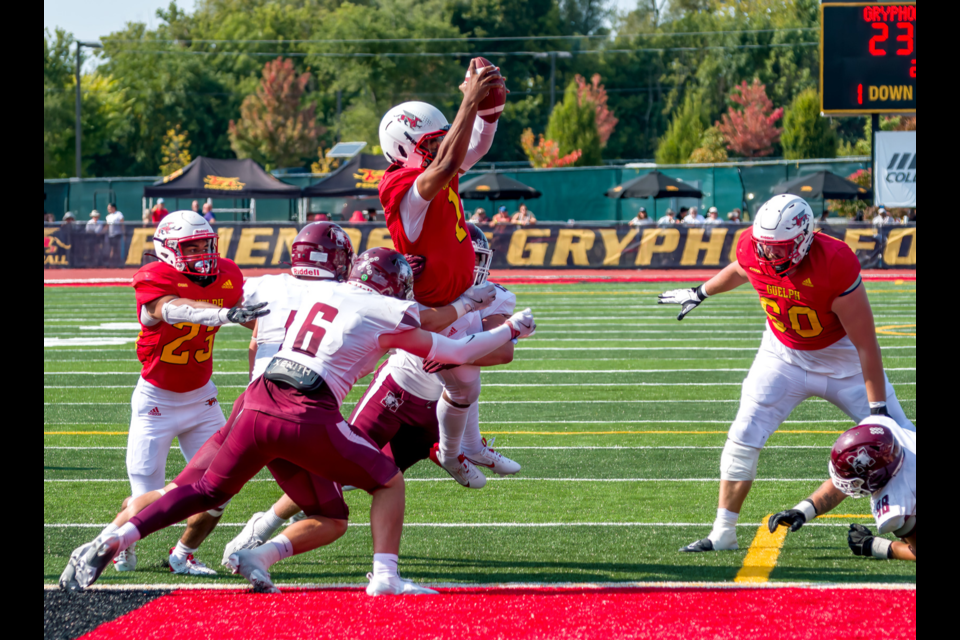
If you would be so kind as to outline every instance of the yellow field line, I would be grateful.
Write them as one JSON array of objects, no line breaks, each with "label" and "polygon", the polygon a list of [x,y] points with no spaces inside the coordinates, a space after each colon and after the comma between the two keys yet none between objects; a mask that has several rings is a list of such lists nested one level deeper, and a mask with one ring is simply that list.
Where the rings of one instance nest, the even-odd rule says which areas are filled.
[{"label": "yellow field line", "polygon": [[897,336],[906,336],[917,337],[917,333],[910,333],[894,331],[897,329],[916,328],[918,324],[910,324],[906,325],[895,325],[880,327],[876,329],[877,334]]},{"label": "yellow field line", "polygon": [[788,527],[779,527],[774,534],[770,534],[767,524],[772,515],[765,517],[749,549],[741,569],[735,578],[735,582],[741,584],[758,584],[768,582],[773,569],[777,566],[779,556],[788,532]]},{"label": "yellow field line", "polygon": [[[729,431],[715,431],[610,431],[588,432],[556,432],[534,431],[485,431],[482,435],[528,435],[561,436],[610,435],[726,435]],[[85,431],[58,431],[54,432],[44,432],[43,436],[85,436],[92,435],[125,436],[129,432]],[[779,434],[839,435],[845,431],[802,431],[780,430]]]}]

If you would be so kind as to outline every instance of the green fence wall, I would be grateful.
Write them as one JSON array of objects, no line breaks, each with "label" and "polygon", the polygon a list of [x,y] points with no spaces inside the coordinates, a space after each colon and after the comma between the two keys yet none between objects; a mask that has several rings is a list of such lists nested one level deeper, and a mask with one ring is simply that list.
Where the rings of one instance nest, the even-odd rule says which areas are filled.
[{"label": "green fence wall", "polygon": [[[705,195],[702,201],[611,200],[603,196],[607,190],[650,171],[652,167],[636,168],[610,167],[572,169],[502,171],[504,174],[540,190],[544,196],[527,204],[541,221],[629,221],[641,206],[660,215],[669,207],[689,206],[718,207],[723,215],[746,202],[751,213],[773,195],[774,187],[783,182],[824,169],[845,176],[869,167],[868,162],[839,160],[820,163],[793,163],[708,167],[661,167],[661,171],[671,177],[698,185]],[[114,201],[129,221],[136,221],[141,216],[143,188],[158,178],[115,178],[44,181],[45,212],[54,213],[58,221],[66,211],[73,211],[79,220],[87,220],[94,207],[105,213],[107,201]],[[288,200],[257,200],[257,220],[265,223],[295,219],[296,203]],[[343,199],[315,199],[310,204],[310,211],[341,212],[348,201]],[[481,206],[491,212],[503,204],[513,213],[520,203],[515,201],[498,202],[467,200],[463,203],[469,211]],[[245,201],[214,200],[214,208],[237,208],[249,205]],[[303,187],[317,181],[316,177],[287,177],[283,181]],[[191,200],[181,199],[166,203],[169,210],[189,209]],[[810,202],[818,215],[822,210],[822,202]],[[479,174],[472,172],[461,178],[465,181]],[[228,222],[233,214],[224,214],[221,219]]]}]

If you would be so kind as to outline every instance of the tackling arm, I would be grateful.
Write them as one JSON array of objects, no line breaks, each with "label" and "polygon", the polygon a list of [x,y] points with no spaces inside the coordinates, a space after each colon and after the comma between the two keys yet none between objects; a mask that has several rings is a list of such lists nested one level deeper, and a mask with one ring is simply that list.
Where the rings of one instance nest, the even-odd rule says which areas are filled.
[{"label": "tackling arm", "polygon": [[886,383],[880,347],[878,342],[873,314],[865,288],[862,284],[857,290],[848,295],[837,298],[832,309],[836,313],[849,337],[857,349],[859,354],[869,402],[871,403],[871,410],[886,415]]},{"label": "tackling arm", "polygon": [[213,304],[171,296],[165,296],[141,306],[141,319],[146,326],[154,326],[162,321],[172,325],[183,323],[215,327],[231,324],[247,324],[270,313],[266,303],[249,306],[241,304],[231,309],[223,309]]},{"label": "tackling arm", "polygon": [[694,289],[674,290],[666,292],[659,296],[658,304],[678,304],[683,306],[677,320],[683,320],[685,316],[691,312],[710,296],[730,291],[748,282],[748,278],[745,272],[738,262],[733,262],[713,278],[699,287]]},{"label": "tackling arm", "polygon": [[438,333],[444,330],[468,313],[485,309],[491,305],[496,299],[496,287],[491,283],[485,283],[480,285],[476,285],[467,290],[463,295],[451,304],[444,307],[424,309],[420,311],[421,328],[427,332]]}]

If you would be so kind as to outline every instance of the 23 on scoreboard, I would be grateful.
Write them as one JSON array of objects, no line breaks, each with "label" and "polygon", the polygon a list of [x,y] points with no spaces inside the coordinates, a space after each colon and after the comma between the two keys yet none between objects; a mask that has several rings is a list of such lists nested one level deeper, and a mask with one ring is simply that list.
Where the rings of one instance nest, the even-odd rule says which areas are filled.
[{"label": "23 on scoreboard", "polygon": [[899,114],[916,114],[917,21],[916,2],[884,3],[841,2],[821,5],[821,108],[826,115],[847,115],[880,113]]}]

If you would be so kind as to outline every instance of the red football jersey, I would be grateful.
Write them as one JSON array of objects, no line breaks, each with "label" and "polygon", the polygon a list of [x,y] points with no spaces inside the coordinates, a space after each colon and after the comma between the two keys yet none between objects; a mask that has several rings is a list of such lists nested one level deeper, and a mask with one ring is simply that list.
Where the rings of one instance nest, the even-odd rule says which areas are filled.
[{"label": "red football jersey", "polygon": [[750,282],[760,295],[761,304],[768,316],[768,321],[773,332],[784,345],[794,350],[811,351],[827,348],[847,335],[838,317],[832,310],[835,300],[850,289],[860,278],[861,266],[856,255],[847,244],[824,234],[817,234],[808,254],[797,268],[784,277],[768,276],[761,268],[752,239],[752,232],[743,234],[737,248],[738,263],[746,272]]},{"label": "red football jersey", "polygon": [[416,242],[410,242],[404,230],[400,212],[400,203],[424,170],[392,167],[382,179],[379,189],[380,199],[385,211],[386,220],[395,248],[402,253],[422,256],[426,258],[424,271],[415,283],[415,298],[421,304],[432,307],[441,307],[450,304],[466,291],[474,283],[475,255],[459,195],[459,177],[455,177],[451,183],[435,197],[429,205],[420,236]]},{"label": "red football jersey", "polygon": [[[143,365],[142,378],[160,389],[178,393],[186,393],[200,388],[207,384],[212,374],[212,356],[215,336],[219,328],[182,323],[174,326],[162,322],[152,327],[142,325],[137,344],[137,356]],[[160,298],[171,295],[187,299],[211,303],[224,308],[236,306],[243,296],[243,276],[236,264],[221,257],[219,261],[219,274],[215,282],[204,288],[164,262],[155,262],[142,267],[133,278],[139,320],[142,306]]]}]

